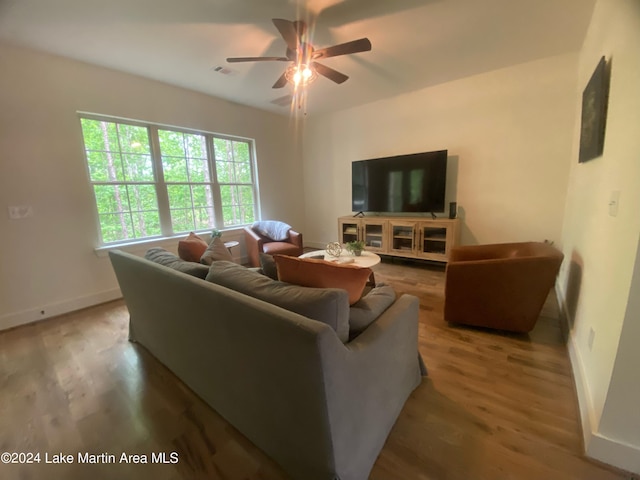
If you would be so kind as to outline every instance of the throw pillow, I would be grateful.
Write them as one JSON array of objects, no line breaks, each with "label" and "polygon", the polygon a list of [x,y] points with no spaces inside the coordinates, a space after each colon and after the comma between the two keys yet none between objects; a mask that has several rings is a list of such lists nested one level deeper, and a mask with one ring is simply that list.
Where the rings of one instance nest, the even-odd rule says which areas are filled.
[{"label": "throw pillow", "polygon": [[274,258],[277,266],[279,280],[296,285],[319,288],[341,288],[348,292],[350,305],[355,304],[361,297],[367,282],[371,274],[371,268],[363,268],[353,265],[340,265],[322,260],[310,259],[304,259],[276,254]]},{"label": "throw pillow", "polygon": [[178,254],[181,259],[187,261],[195,262],[199,263],[201,257],[209,245],[201,238],[192,231],[186,238],[179,241],[178,246]]},{"label": "throw pillow", "polygon": [[257,221],[253,223],[251,228],[256,232],[274,241],[284,241],[288,239],[291,226],[283,222],[270,220],[264,221]]},{"label": "throw pillow", "polygon": [[268,277],[274,280],[278,280],[277,267],[274,259],[272,255],[267,254],[260,252],[259,254],[260,266],[262,273]]},{"label": "throw pillow", "polygon": [[233,258],[220,237],[214,237],[210,244],[200,258],[200,263],[207,265],[211,265],[215,261],[233,261]]},{"label": "throw pillow", "polygon": [[391,286],[380,283],[364,296],[350,308],[349,326],[350,330],[350,340],[361,333],[383,313],[396,299],[396,294]]},{"label": "throw pillow", "polygon": [[213,262],[210,268],[206,280],[230,289],[304,316],[308,318],[328,324],[336,333],[341,342],[347,342],[349,331],[348,318],[349,314],[347,293],[342,290],[334,289],[320,289],[308,288],[275,281],[260,273],[246,268],[238,264],[225,261]]},{"label": "throw pillow", "polygon": [[145,255],[146,259],[181,272],[203,279],[207,276],[209,270],[206,266],[196,263],[185,261],[172,253],[160,247],[155,247],[148,250]]}]

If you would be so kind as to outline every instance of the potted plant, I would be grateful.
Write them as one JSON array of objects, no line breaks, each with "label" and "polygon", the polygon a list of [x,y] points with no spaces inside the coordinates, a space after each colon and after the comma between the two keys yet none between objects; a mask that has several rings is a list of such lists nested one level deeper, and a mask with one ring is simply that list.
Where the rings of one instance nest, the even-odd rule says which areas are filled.
[{"label": "potted plant", "polygon": [[360,256],[365,246],[365,242],[363,241],[351,241],[346,244],[346,247],[348,251],[352,253],[356,256]]},{"label": "potted plant", "polygon": [[222,232],[216,228],[214,228],[211,232],[211,238],[209,241],[209,245],[216,241],[219,243],[222,243]]}]

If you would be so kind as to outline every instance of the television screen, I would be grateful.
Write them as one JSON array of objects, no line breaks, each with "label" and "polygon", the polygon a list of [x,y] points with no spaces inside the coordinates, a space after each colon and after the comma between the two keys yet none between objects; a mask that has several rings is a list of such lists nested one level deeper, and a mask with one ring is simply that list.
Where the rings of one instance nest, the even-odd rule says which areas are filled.
[{"label": "television screen", "polygon": [[445,198],[447,159],[447,150],[437,151],[357,161],[352,162],[352,211],[357,212],[413,212],[418,213],[443,212],[445,208]]}]

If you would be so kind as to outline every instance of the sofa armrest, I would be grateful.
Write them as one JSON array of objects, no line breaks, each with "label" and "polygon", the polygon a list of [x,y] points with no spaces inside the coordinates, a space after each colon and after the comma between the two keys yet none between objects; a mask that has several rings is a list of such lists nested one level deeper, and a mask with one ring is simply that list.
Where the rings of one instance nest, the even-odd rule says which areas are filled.
[{"label": "sofa armrest", "polygon": [[[322,349],[325,381],[330,425],[334,444],[335,460],[338,471],[361,472],[372,466],[409,395],[422,382],[418,349],[418,330],[419,302],[416,297],[402,294],[381,316],[353,341],[343,346],[332,342],[326,342]],[[352,477],[346,474],[344,478],[358,478]]]}]

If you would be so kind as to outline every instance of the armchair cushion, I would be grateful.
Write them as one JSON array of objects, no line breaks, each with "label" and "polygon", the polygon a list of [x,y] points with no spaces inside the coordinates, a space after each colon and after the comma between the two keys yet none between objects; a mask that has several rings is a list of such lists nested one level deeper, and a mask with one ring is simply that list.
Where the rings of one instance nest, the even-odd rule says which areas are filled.
[{"label": "armchair cushion", "polygon": [[296,245],[286,242],[271,242],[263,244],[263,252],[270,255],[279,254],[293,256],[297,256],[301,254],[300,248]]}]

